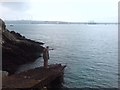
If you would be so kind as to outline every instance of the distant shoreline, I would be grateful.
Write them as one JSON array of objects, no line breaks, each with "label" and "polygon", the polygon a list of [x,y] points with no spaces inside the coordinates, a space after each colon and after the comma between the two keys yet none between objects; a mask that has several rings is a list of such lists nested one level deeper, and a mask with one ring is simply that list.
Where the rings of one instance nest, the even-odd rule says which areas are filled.
[{"label": "distant shoreline", "polygon": [[98,24],[96,25],[101,24],[120,24],[120,23],[114,22],[71,22],[57,21],[39,21],[25,20],[5,20],[6,24],[83,24],[94,25]]}]

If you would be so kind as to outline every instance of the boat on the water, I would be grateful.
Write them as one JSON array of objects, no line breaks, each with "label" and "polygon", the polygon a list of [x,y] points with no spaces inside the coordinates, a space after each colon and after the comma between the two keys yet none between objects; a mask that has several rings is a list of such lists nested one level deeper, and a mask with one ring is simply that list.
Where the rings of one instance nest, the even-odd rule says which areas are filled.
[{"label": "boat on the water", "polygon": [[12,27],[15,26],[11,24],[10,26]]}]

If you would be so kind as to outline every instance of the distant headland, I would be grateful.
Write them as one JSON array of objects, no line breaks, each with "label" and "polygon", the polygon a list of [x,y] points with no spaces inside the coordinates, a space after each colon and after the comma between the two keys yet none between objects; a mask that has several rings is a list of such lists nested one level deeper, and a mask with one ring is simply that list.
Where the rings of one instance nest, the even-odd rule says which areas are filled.
[{"label": "distant headland", "polygon": [[91,24],[89,25],[94,24],[119,24],[116,22],[97,22],[91,21],[93,22],[89,21],[91,22],[72,22],[58,21],[42,21],[28,20],[5,20],[5,23],[8,24]]}]

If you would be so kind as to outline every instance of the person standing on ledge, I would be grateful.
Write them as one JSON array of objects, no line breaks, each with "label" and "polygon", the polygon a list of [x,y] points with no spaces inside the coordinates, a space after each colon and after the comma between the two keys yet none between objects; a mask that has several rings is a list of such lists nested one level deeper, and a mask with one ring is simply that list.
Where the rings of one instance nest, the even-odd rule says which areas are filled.
[{"label": "person standing on ledge", "polygon": [[43,54],[44,64],[44,68],[48,68],[48,64],[49,54],[49,47],[48,45],[45,49],[44,47]]}]

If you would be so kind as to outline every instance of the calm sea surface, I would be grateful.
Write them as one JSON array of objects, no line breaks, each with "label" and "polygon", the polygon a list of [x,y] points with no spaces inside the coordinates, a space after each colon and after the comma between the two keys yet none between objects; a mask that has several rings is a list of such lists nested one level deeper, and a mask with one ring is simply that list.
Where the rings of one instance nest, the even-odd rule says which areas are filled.
[{"label": "calm sea surface", "polygon": [[[118,87],[118,30],[117,25],[87,25],[67,24],[16,24],[12,27],[11,28],[8,24],[7,27],[10,30],[14,30],[29,38],[33,40],[45,42],[45,44],[49,46],[55,50],[50,51],[50,57],[49,64],[58,63],[67,64],[67,68],[65,70],[64,79],[65,81],[64,86],[68,87],[77,88],[83,88],[87,87],[94,88],[109,88]],[[43,64],[43,60],[42,58],[38,58],[35,62],[27,64],[21,66],[18,70],[21,71],[41,66]]]}]

